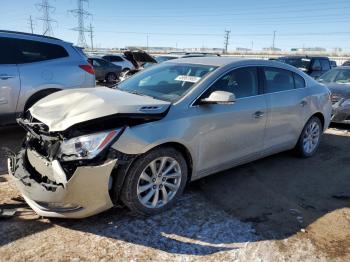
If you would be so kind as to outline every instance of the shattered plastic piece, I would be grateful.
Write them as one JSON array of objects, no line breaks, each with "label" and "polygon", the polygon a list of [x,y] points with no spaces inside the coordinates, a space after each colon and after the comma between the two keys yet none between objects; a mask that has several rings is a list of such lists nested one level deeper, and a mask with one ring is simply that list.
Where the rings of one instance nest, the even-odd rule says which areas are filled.
[{"label": "shattered plastic piece", "polygon": [[294,215],[300,215],[301,213],[302,212],[297,209],[289,209],[290,213]]},{"label": "shattered plastic piece", "polygon": [[297,216],[297,219],[299,223],[303,223],[303,217],[301,216]]},{"label": "shattered plastic piece", "polygon": [[10,218],[14,216],[16,212],[16,210],[14,209],[0,209],[0,218]]}]

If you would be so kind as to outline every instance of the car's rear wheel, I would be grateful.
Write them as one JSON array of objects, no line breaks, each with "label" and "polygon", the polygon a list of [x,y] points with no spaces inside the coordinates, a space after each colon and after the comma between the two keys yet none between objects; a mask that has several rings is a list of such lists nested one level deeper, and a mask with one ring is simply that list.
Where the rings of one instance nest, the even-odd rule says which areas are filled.
[{"label": "car's rear wheel", "polygon": [[167,148],[158,148],[149,152],[137,159],[128,172],[121,194],[121,198],[125,205],[135,212],[144,215],[150,215],[158,213],[170,207],[182,193],[187,181],[187,165],[185,160],[181,153],[174,149],[166,147]]},{"label": "car's rear wheel", "polygon": [[116,81],[117,77],[117,75],[113,73],[108,73],[106,77],[107,84],[108,83],[112,83]]},{"label": "car's rear wheel", "polygon": [[298,143],[296,147],[296,152],[297,152],[299,156],[306,158],[313,156],[316,152],[319,146],[321,138],[322,132],[322,124],[319,118],[314,116],[307,122],[300,136]]}]

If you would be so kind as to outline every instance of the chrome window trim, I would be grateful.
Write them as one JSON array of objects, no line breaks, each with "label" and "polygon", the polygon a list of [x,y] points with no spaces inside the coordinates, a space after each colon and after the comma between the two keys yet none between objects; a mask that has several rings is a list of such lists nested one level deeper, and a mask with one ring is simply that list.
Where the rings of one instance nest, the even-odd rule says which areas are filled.
[{"label": "chrome window trim", "polygon": [[[241,98],[237,98],[236,101],[238,101],[244,99],[258,97],[271,94],[275,94],[292,91],[295,90],[304,89],[308,87],[308,83],[305,78],[298,73],[294,71],[280,67],[263,65],[246,65],[242,66],[231,68],[227,70],[218,76],[218,78],[214,81],[190,103],[189,108],[193,107],[197,107],[200,105],[192,105],[210,88],[222,77],[228,73],[234,70],[249,67],[273,67],[279,69],[286,70],[294,74],[301,76],[305,83],[305,87],[300,88],[296,88],[288,90],[281,91],[270,93],[265,93],[265,89],[264,91],[263,89],[264,93],[252,96],[245,97]],[[258,78],[259,80],[259,75]]]}]

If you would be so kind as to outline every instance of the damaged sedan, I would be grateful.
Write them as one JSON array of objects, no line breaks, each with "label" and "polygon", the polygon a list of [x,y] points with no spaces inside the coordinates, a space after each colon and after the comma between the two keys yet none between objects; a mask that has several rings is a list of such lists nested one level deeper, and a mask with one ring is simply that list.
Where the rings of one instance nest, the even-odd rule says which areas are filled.
[{"label": "damaged sedan", "polygon": [[330,90],[332,94],[332,102],[333,108],[332,119],[331,121],[335,123],[350,124],[350,66],[343,66],[332,69],[323,75],[319,78],[319,82],[320,82],[327,86]]},{"label": "damaged sedan", "polygon": [[121,203],[138,214],[151,215],[167,209],[177,201],[187,183],[205,176],[282,151],[293,149],[302,157],[311,157],[316,153],[323,131],[329,126],[331,115],[331,106],[329,90],[292,66],[271,61],[210,57],[174,59],[149,68],[120,83],[116,89],[102,88],[59,91],[41,100],[31,107],[25,118],[18,119],[18,123],[27,130],[27,135],[20,152],[11,156],[8,161],[9,171],[26,201],[39,215],[47,217],[82,218],[99,213]]}]

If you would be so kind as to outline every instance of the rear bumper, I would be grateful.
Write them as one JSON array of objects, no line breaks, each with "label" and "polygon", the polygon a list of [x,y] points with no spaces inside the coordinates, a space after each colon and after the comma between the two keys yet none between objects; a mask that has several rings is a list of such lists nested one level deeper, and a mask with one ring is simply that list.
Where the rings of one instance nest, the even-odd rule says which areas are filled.
[{"label": "rear bumper", "polygon": [[47,160],[31,151],[22,150],[16,157],[8,158],[8,165],[9,173],[13,177],[17,187],[30,207],[40,216],[49,217],[72,218],[82,218],[97,214],[114,206],[109,194],[109,182],[111,173],[116,164],[117,160],[115,159],[98,166],[83,166],[77,168],[71,178],[67,181],[66,176],[59,162],[55,160],[52,162],[47,162]]}]

